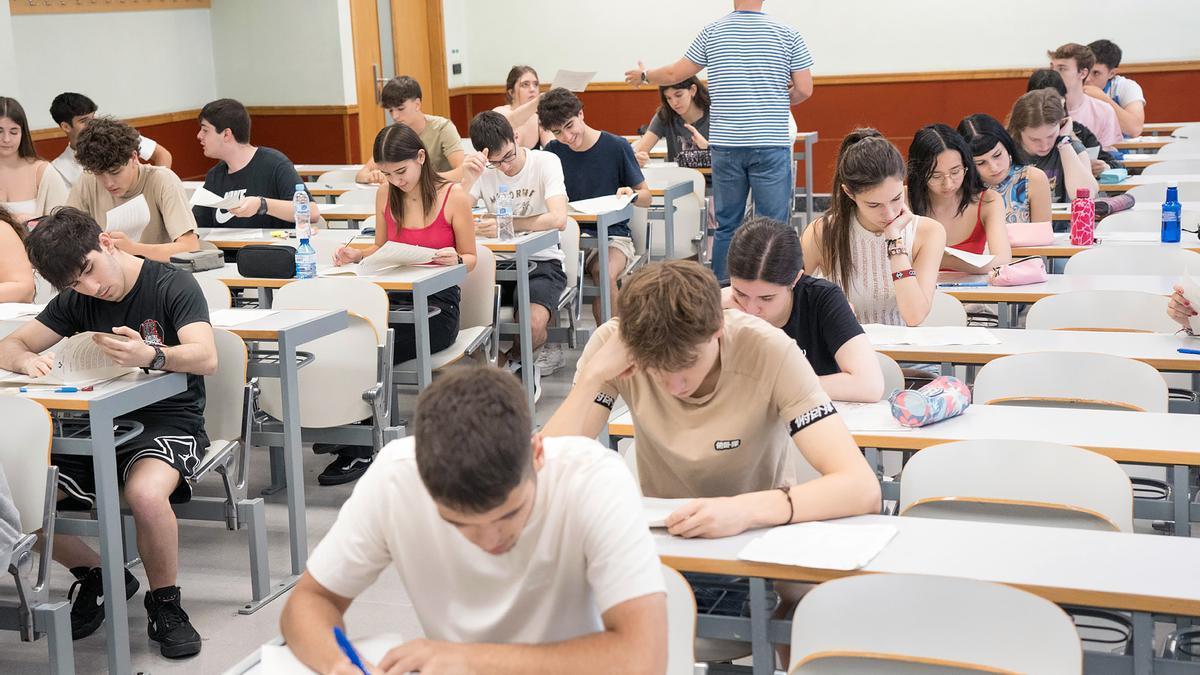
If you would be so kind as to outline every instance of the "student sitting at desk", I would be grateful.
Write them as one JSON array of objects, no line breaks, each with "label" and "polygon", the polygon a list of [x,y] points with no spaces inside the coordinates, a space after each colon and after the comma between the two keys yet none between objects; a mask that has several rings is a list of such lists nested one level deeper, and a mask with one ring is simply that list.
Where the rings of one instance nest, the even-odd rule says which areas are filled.
[{"label": "student sitting at desk", "polygon": [[728,259],[730,286],[722,291],[723,307],[739,309],[782,329],[799,346],[827,394],[834,400],[876,402],[883,394],[884,379],[875,352],[840,288],[829,281],[804,274],[800,239],[793,227],[762,217],[746,220],[739,228],[730,244]]},{"label": "student sitting at desk", "polygon": [[[446,265],[464,264],[469,272],[476,263],[475,230],[467,192],[459,184],[446,181],[429,167],[426,151],[415,131],[403,124],[386,126],[377,134],[372,153],[375,164],[389,182],[378,190],[376,209],[377,224],[374,245],[364,250],[346,246],[335,251],[334,264],[358,263],[390,241],[437,249],[433,264]],[[429,307],[441,311],[428,319],[430,351],[435,353],[454,344],[459,328],[460,288],[454,285],[429,297]],[[371,463],[374,449],[369,446],[358,446],[315,444],[314,452],[333,452],[338,455],[317,478],[321,485],[335,485],[357,480]],[[398,364],[415,358],[417,354],[414,324],[390,324],[395,331],[394,363]]]},{"label": "student sitting at desk", "polygon": [[[537,71],[529,65],[513,65],[506,78],[506,104],[492,109],[507,118],[516,131],[517,141],[521,147],[532,149],[543,149],[553,139],[553,135],[541,127],[537,112],[537,103],[540,96],[540,83]],[[476,150],[482,150],[476,145]]]},{"label": "student sitting at desk", "polygon": [[[78,136],[97,113],[97,105],[87,96],[72,92],[66,92],[54,97],[49,111],[53,120],[67,136],[68,146],[52,163],[63,178],[69,188],[78,182],[84,171],[84,167],[77,161],[76,154]],[[155,166],[170,168],[173,160],[171,153],[162,145],[147,137],[139,135],[137,152],[139,160]]]},{"label": "student sitting at desk", "polygon": [[[282,153],[272,148],[250,145],[251,119],[245,107],[238,101],[226,98],[210,102],[200,111],[198,138],[205,156],[219,161],[206,175],[203,188],[221,197],[236,197],[241,202],[229,210],[196,206],[191,209],[199,227],[233,227],[269,230],[295,228],[293,201],[296,185],[303,183],[290,160]],[[319,218],[319,206],[310,197],[311,222],[316,223]]]},{"label": "student sitting at desk", "polygon": [[909,148],[907,183],[909,205],[915,214],[932,218],[945,228],[947,246],[974,254],[989,254],[995,256],[991,262],[982,267],[967,263],[949,254],[943,254],[941,268],[973,274],[987,274],[992,268],[1010,263],[1011,253],[1002,201],[997,194],[985,187],[964,139],[954,130],[943,124],[933,124],[918,130]]},{"label": "student sitting at desk", "polygon": [[874,129],[858,129],[845,136],[838,153],[830,209],[805,230],[802,242],[805,273],[820,274],[842,287],[860,322],[915,326],[924,321],[930,310],[946,239],[945,229],[935,220],[910,212],[905,202],[905,163],[895,146]]},{"label": "student sitting at desk", "polygon": [[1026,93],[1015,102],[1009,117],[1008,134],[1016,141],[1023,163],[1039,167],[1047,177],[1054,203],[1067,202],[1074,198],[1079,189],[1086,188],[1094,199],[1098,194],[1098,184],[1091,170],[1091,162],[1083,145],[1069,135],[1070,121],[1057,90],[1040,89]]},{"label": "student sitting at desk", "polygon": [[[217,354],[204,295],[191,275],[168,265],[135,257],[117,247],[116,240],[84,212],[64,206],[41,220],[25,242],[34,268],[60,291],[34,321],[27,322],[0,343],[0,368],[37,377],[50,372],[54,355],[45,352],[65,337],[92,330],[106,335],[95,338],[98,347],[121,366],[187,373],[187,390],[120,417],[144,424],[143,431],[118,449],[116,460],[123,495],[136,523],[138,548],[150,586],[144,601],[148,616],[148,634],[166,658],[193,656],[201,650],[201,639],[180,604],[180,590],[176,585],[178,561],[178,526],[171,505],[190,501],[191,491],[187,478],[199,465],[209,445],[204,429],[205,391],[203,377],[216,372]],[[72,586],[72,635],[76,640],[93,633],[105,619],[100,557],[77,536],[54,535],[54,559],[68,568],[78,581]],[[60,508],[89,510],[96,501],[91,458],[72,455],[53,455],[53,463],[59,467]],[[134,596],[140,584],[126,571],[123,601]]]},{"label": "student sitting at desk", "polygon": [[[461,166],[464,156],[459,134],[453,123],[447,118],[425,114],[422,109],[422,91],[419,83],[411,77],[400,76],[387,81],[380,94],[382,105],[394,122],[409,126],[419,137],[426,150],[429,166],[446,180],[455,182],[461,179]],[[388,178],[373,159],[368,161],[356,176],[356,181],[362,183],[384,183]]]},{"label": "student sitting at desk", "polygon": [[[483,237],[496,237],[495,208],[501,185],[506,186],[513,200],[513,225],[516,232],[564,230],[567,222],[567,200],[561,164],[557,156],[544,151],[527,149],[519,145],[519,140],[508,120],[501,113],[486,111],[477,115],[470,123],[471,142],[481,153],[468,156],[464,163],[463,189],[469,192],[473,200],[482,199],[488,211],[475,225],[476,234]],[[535,267],[529,272],[528,285],[530,316],[518,318],[529,323],[533,351],[539,350],[545,343],[550,316],[556,311],[566,284],[563,249],[557,245],[530,255]],[[521,367],[519,345],[515,344],[511,351],[499,355],[498,364],[519,373]],[[505,303],[515,306],[515,281],[500,281]],[[535,403],[541,396],[541,377],[538,366],[534,363]],[[498,268],[515,269],[515,264],[510,259],[497,262]]]},{"label": "student sitting at desk", "polygon": [[343,506],[333,527],[317,546],[283,610],[280,630],[296,657],[318,672],[351,675],[361,672],[338,650],[331,628],[343,625],[345,612],[388,566],[396,568],[426,636],[395,647],[368,672],[531,674],[665,673],[667,614],[660,565],[632,479],[618,457],[589,438],[544,438],[534,428],[520,383],[500,369],[459,366],[432,382],[417,402],[412,436],[389,444]]},{"label": "student sitting at desk", "polygon": [[0,208],[0,303],[7,303],[11,302],[28,303],[33,301],[35,293],[34,274],[24,246],[26,231],[25,225],[19,221],[1,205]]},{"label": "student sitting at desk", "polygon": [[199,242],[195,220],[179,179],[170,169],[143,165],[137,159],[137,149],[140,137],[135,129],[113,118],[101,117],[92,120],[78,136],[76,157],[86,170],[68,196],[67,205],[87,212],[103,229],[108,230],[107,215],[109,211],[140,196],[144,197],[149,213],[149,219],[136,242],[125,232],[107,232],[117,248],[131,254],[166,263],[176,253],[199,250]]},{"label": "student sitting at desk", "polygon": [[707,86],[694,75],[677,83],[659,87],[660,97],[660,106],[651,120],[645,133],[633,145],[639,166],[645,166],[649,161],[649,152],[660,139],[665,139],[667,146],[667,162],[674,162],[680,150],[708,150],[709,120],[708,116],[710,101]]},{"label": "student sitting at desk", "polygon": [[1007,223],[1049,222],[1051,218],[1051,192],[1047,176],[1040,168],[1020,163],[1016,146],[1006,129],[992,116],[982,113],[977,113],[964,118],[956,129],[968,143],[973,159],[985,186],[999,193],[1002,199]]},{"label": "student sitting at desk", "polygon": [[16,222],[22,223],[47,214],[54,208],[63,204],[67,200],[68,189],[60,175],[52,167],[49,162],[40,159],[34,146],[25,112],[16,99],[0,96],[0,207],[4,207]]},{"label": "student sitting at desk", "polygon": [[1067,90],[1066,99],[1066,114],[1092,131],[1106,150],[1116,152],[1115,144],[1123,140],[1119,120],[1111,105],[1087,94],[1084,90],[1085,83],[1091,76],[1092,69],[1095,64],[1095,56],[1088,47],[1075,43],[1068,43],[1048,52],[1050,67],[1061,75]]},{"label": "student sitting at desk", "polygon": [[[651,206],[651,196],[630,144],[621,137],[591,128],[585,123],[582,104],[575,94],[563,88],[555,88],[543,95],[538,103],[538,114],[542,125],[552,133],[556,139],[546,146],[546,150],[558,156],[562,165],[568,200],[575,201],[615,194],[619,196],[635,194],[634,205],[642,207]],[[626,273],[636,256],[628,221],[608,226],[608,270],[600,271],[596,249],[590,250],[585,261],[586,270],[596,284],[608,283],[613,303],[618,297],[617,280]],[[598,296],[592,303],[593,317],[600,323],[601,302]],[[596,225],[582,224],[580,233],[597,237]]]},{"label": "student sitting at desk", "polygon": [[[1081,143],[1088,152],[1097,152],[1097,158],[1090,161],[1092,175],[1099,177],[1102,172],[1110,168],[1120,166],[1121,158],[1103,149],[1099,140],[1087,127],[1072,119],[1070,135]],[[1048,68],[1036,69],[1030,76],[1027,82],[1027,91],[1048,88],[1057,92],[1063,99],[1064,109],[1066,105],[1066,86],[1060,73]]]},{"label": "student sitting at desk", "polygon": [[1116,114],[1122,132],[1125,137],[1137,137],[1141,135],[1144,127],[1146,99],[1141,86],[1135,81],[1117,73],[1122,59],[1122,51],[1119,46],[1106,38],[1092,42],[1088,46],[1096,59],[1083,89],[1084,93],[1110,106]]}]

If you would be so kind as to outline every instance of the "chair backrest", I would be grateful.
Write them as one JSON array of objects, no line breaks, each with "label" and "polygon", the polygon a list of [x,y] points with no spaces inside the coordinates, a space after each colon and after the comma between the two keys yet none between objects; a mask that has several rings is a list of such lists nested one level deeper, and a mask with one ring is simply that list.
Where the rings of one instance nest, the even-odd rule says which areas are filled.
[{"label": "chair backrest", "polygon": [[232,307],[232,298],[231,293],[228,287],[218,279],[211,277],[199,275],[193,275],[199,285],[208,306],[210,310],[226,309]]},{"label": "chair backrest", "polygon": [[650,252],[650,248],[653,244],[648,215],[648,209],[634,206],[633,215],[628,223],[631,233],[631,237],[635,251],[640,256],[647,256]]},{"label": "chair backrest", "polygon": [[[315,359],[298,372],[299,409],[301,426],[309,428],[326,428],[355,423],[372,416],[371,406],[362,398],[362,394],[379,382],[379,346],[383,339],[370,320],[350,311],[348,328],[304,344],[303,351],[313,354]],[[279,421],[284,417],[279,382],[277,378],[265,378],[259,381],[260,392],[258,402],[261,409]],[[282,308],[277,295],[274,307]]]},{"label": "chair backrest", "polygon": [[322,185],[335,184],[355,183],[358,171],[351,169],[340,169],[325,172],[319,175],[314,182]]},{"label": "chair backrest", "polygon": [[1094,291],[1077,291],[1048,296],[1033,304],[1026,315],[1026,327],[1030,329],[1118,331],[1157,333],[1174,333],[1179,327],[1167,314],[1168,297],[1151,293],[1136,291],[1098,290]]},{"label": "chair backrest", "polygon": [[[1148,203],[1155,204],[1164,202],[1167,184],[1162,183],[1139,185],[1125,193],[1134,197],[1137,203]],[[1180,201],[1200,201],[1200,181],[1189,181],[1178,183],[1178,196]]]},{"label": "chair backrest", "polygon": [[476,263],[474,269],[470,271],[461,287],[460,320],[460,328],[491,326],[494,320],[496,267],[494,254],[485,245],[476,242]]},{"label": "chair backrest", "polygon": [[1158,157],[1188,154],[1200,154],[1200,134],[1196,134],[1193,138],[1181,138],[1165,145],[1157,151]]},{"label": "chair backrest", "polygon": [[213,328],[219,367],[215,373],[205,377],[205,398],[204,421],[206,433],[211,442],[237,440],[242,436],[244,416],[244,389],[247,379],[247,365],[248,357],[245,342],[232,332],[219,328]]},{"label": "chair backrest", "polygon": [[364,205],[375,206],[378,188],[377,186],[371,186],[349,190],[336,197],[336,204],[343,204]]},{"label": "chair backrest", "polygon": [[1190,159],[1188,160],[1166,160],[1152,164],[1144,168],[1142,172],[1143,175],[1177,175],[1200,174],[1200,160]]},{"label": "chair backrest", "polygon": [[361,223],[360,228],[361,230],[365,230],[369,228],[374,228],[376,225],[376,215],[372,215],[368,217]]},{"label": "chair backrest", "polygon": [[28,534],[42,527],[47,494],[47,470],[50,464],[50,450],[53,433],[52,423],[47,409],[33,401],[15,396],[0,396],[0,419],[4,420],[4,432],[0,437],[0,465],[3,469],[13,501],[19,515],[22,532]]},{"label": "chair backrest", "polygon": [[1133,532],[1133,491],[1129,477],[1115,461],[1100,454],[1076,447],[1041,441],[981,440],[953,442],[929,447],[916,454],[904,465],[898,515],[949,519],[1038,525],[1125,532]]},{"label": "chair backrest", "polygon": [[961,302],[949,294],[935,290],[933,294],[931,308],[926,318],[920,325],[925,326],[967,326],[967,313]]},{"label": "chair backrest", "polygon": [[352,277],[319,277],[312,279],[296,280],[275,291],[272,307],[279,309],[347,310],[366,318],[371,322],[379,336],[379,345],[383,342],[388,326],[389,301],[386,292],[378,285],[368,280]]},{"label": "chair backrest", "polygon": [[689,583],[679,572],[663,564],[662,572],[666,586],[667,615],[668,625],[668,659],[666,675],[695,675],[695,660],[694,649],[697,612],[694,593]]},{"label": "chair backrest", "polygon": [[975,380],[973,398],[976,403],[1135,410],[1150,412],[1167,412],[1168,390],[1162,375],[1149,365],[1132,359],[1108,354],[1057,351],[1053,352],[1034,352],[1005,356],[987,363],[978,372]]},{"label": "chair backrest", "polygon": [[[792,623],[790,673],[941,673],[969,671],[1074,674],[1082,673],[1082,648],[1073,622],[1064,611],[1049,601],[1011,586],[969,579],[899,574],[864,574],[825,582],[808,592],[796,607]],[[856,607],[871,607],[870,612],[846,611]]]},{"label": "chair backrest", "polygon": [[1194,269],[1200,273],[1200,254],[1186,249],[1151,245],[1130,244],[1126,245],[1106,245],[1082,251],[1068,259],[1064,269],[1064,274],[1121,275],[1183,275]]},{"label": "chair backrest", "polygon": [[567,278],[567,288],[573,288],[578,285],[579,267],[579,243],[580,229],[578,223],[572,218],[568,216],[564,230],[559,233],[560,247],[564,254],[564,272]]},{"label": "chair backrest", "polygon": [[[1107,234],[1117,232],[1144,232],[1154,234],[1156,240],[1161,231],[1161,212],[1157,210],[1150,211],[1144,210],[1127,210],[1115,213],[1104,218],[1097,226],[1097,236],[1103,239]],[[1182,211],[1182,227],[1193,230],[1200,224],[1200,210],[1196,210],[1185,207]]]},{"label": "chair backrest", "polygon": [[1200,123],[1194,123],[1181,126],[1171,133],[1174,138],[1200,139]]},{"label": "chair backrest", "polygon": [[893,392],[905,388],[905,378],[902,370],[896,361],[889,356],[880,352],[876,352],[877,357],[884,377],[884,400]]},{"label": "chair backrest", "polygon": [[[697,169],[679,167],[673,164],[650,164],[643,168],[643,173],[648,183],[657,186],[667,186],[690,180],[693,189],[691,194],[676,199],[673,220],[673,242],[676,257],[680,258],[692,255],[696,252],[693,242],[700,236],[702,208],[705,203],[705,178]],[[655,255],[666,254],[665,222],[657,220],[652,223]]]}]

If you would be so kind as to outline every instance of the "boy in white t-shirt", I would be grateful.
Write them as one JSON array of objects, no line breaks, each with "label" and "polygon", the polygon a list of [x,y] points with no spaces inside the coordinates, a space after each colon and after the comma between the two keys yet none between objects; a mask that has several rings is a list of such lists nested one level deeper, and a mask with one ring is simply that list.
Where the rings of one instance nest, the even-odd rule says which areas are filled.
[{"label": "boy in white t-shirt", "polygon": [[1116,74],[1122,59],[1122,52],[1119,46],[1109,40],[1103,39],[1092,42],[1088,46],[1096,57],[1084,89],[1086,94],[1112,107],[1117,117],[1122,133],[1127,137],[1140,136],[1144,128],[1146,99],[1141,86],[1135,80]]},{"label": "boy in white t-shirt", "polygon": [[[78,135],[97,114],[97,105],[87,96],[72,92],[64,92],[53,99],[50,109],[51,116],[68,137],[68,147],[52,162],[52,166],[61,174],[69,188],[79,181],[84,169],[75,156]],[[155,166],[170,168],[172,161],[172,155],[166,148],[148,137],[140,136],[138,148],[138,159]]]},{"label": "boy in white t-shirt", "polygon": [[[465,158],[462,185],[475,200],[482,198],[488,213],[476,221],[476,234],[481,237],[496,237],[496,204],[501,186],[505,186],[513,199],[514,230],[518,232],[555,230],[564,231],[567,220],[567,195],[561,163],[558,157],[548,152],[523,148],[518,145],[516,134],[508,119],[500,113],[487,111],[477,115],[470,123],[471,142],[479,152]],[[535,265],[529,276],[530,314],[528,318],[534,352],[546,343],[549,319],[556,310],[566,283],[563,250],[558,246],[531,255]],[[519,347],[515,345],[509,353],[500,355],[499,366],[509,362],[512,370],[519,370]],[[514,281],[501,281],[505,304],[513,304]],[[535,363],[535,402],[540,395],[540,371]],[[505,263],[511,270],[514,263],[507,261],[496,265],[500,270]]]},{"label": "boy in white t-shirt", "polygon": [[[393,565],[404,584],[426,637],[394,648],[369,672],[560,673],[664,672],[666,665],[665,584],[633,480],[620,458],[586,437],[543,439],[540,433],[529,434],[533,421],[518,381],[500,368],[461,367],[440,376],[418,399],[413,435],[385,447],[343,506],[335,524],[314,551],[282,614],[281,629],[291,650],[307,665],[321,673],[359,673],[337,648],[332,632],[355,597],[367,590],[385,568]],[[386,633],[386,626],[372,626],[365,630]]]}]

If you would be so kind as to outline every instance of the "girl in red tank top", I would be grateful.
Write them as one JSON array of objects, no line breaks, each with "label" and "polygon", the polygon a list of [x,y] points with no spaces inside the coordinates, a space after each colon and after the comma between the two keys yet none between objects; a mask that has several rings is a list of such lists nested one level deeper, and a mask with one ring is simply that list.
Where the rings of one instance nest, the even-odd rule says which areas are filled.
[{"label": "girl in red tank top", "polygon": [[907,187],[910,206],[914,213],[932,218],[940,222],[946,230],[947,246],[967,253],[992,255],[994,259],[981,266],[974,265],[948,254],[943,255],[942,270],[981,274],[989,272],[991,268],[1011,262],[1011,253],[1003,206],[1000,198],[984,186],[966,141],[954,130],[943,124],[925,126],[917,132],[909,149]]}]

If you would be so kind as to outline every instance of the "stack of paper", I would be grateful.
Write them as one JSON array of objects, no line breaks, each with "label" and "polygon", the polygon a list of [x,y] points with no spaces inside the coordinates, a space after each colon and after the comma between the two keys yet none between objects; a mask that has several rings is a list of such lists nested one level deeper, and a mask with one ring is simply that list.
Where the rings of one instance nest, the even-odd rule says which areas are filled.
[{"label": "stack of paper", "polygon": [[591,215],[598,215],[623,209],[636,198],[636,193],[620,196],[612,195],[570,202],[568,205],[574,212]]},{"label": "stack of paper", "polygon": [[900,424],[892,415],[890,403],[886,400],[875,403],[861,404],[836,403],[835,405],[848,429],[853,433],[884,432],[888,433],[897,432],[910,432],[911,428]]},{"label": "stack of paper", "polygon": [[398,267],[425,264],[433,260],[437,251],[430,248],[389,241],[374,253],[360,262],[333,267],[324,268],[319,271],[319,276],[337,276],[342,275],[373,276]]},{"label": "stack of paper", "polygon": [[896,536],[897,528],[890,525],[856,525],[822,522],[811,522],[775,528],[750,542],[738,555],[740,560],[832,570],[855,570],[865,566]]},{"label": "stack of paper", "polygon": [[140,194],[134,198],[108,211],[106,215],[106,223],[105,230],[110,233],[119,232],[125,235],[131,241],[139,242],[143,232],[150,221],[150,212],[145,196]]},{"label": "stack of paper", "polygon": [[259,309],[219,309],[210,312],[210,322],[212,326],[225,328],[232,327],[267,317],[276,314],[276,311]]},{"label": "stack of paper", "polygon": [[874,347],[890,346],[996,345],[1002,342],[987,329],[977,327],[933,326],[928,327],[922,326],[916,327],[875,324],[867,324],[863,327]]},{"label": "stack of paper", "polygon": [[657,498],[643,497],[643,509],[649,528],[665,528],[667,517],[692,500],[688,498]]},{"label": "stack of paper", "polygon": [[[263,645],[260,649],[260,661],[256,670],[250,671],[266,675],[309,675],[314,672],[299,661],[287,646],[275,645]],[[378,664],[389,650],[404,643],[403,637],[397,633],[391,633],[360,640],[352,640],[354,646],[364,660],[373,664]]]}]

